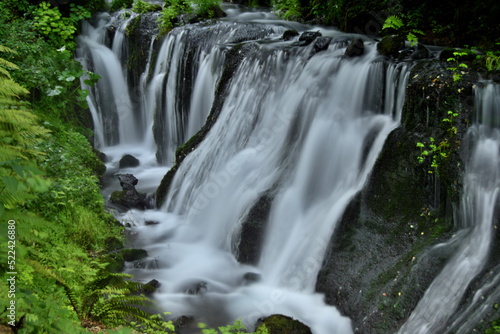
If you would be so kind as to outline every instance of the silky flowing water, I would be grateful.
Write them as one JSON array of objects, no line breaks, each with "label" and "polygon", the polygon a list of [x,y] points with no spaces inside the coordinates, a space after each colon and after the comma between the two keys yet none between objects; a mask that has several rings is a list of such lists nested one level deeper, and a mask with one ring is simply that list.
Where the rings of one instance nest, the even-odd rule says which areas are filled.
[{"label": "silky flowing water", "polygon": [[[103,76],[88,99],[95,125],[96,144],[108,157],[108,171],[133,174],[139,179],[138,191],[153,193],[174,160],[175,150],[201,128],[210,112],[227,55],[243,31],[255,36],[245,43],[253,44],[234,73],[218,119],[202,143],[184,159],[170,187],[166,203],[156,210],[130,210],[118,218],[132,224],[132,247],[147,249],[150,259],[126,270],[142,281],[157,279],[162,285],[154,295],[161,308],[172,313],[173,318],[188,314],[212,326],[231,323],[239,318],[251,329],[258,318],[274,314],[284,314],[303,321],[317,334],[352,333],[350,320],[340,315],[336,308],[323,302],[323,295],[315,293],[316,278],[332,233],[350,200],[362,189],[389,133],[399,125],[409,67],[408,63],[390,63],[376,53],[376,42],[365,37],[365,53],[362,57],[348,58],[343,56],[349,39],[354,37],[338,31],[276,20],[271,13],[241,11],[227,6],[228,18],[208,26],[200,24],[176,28],[160,41],[152,39],[149,60],[138,87],[129,87],[126,72],[127,45],[124,30],[130,20],[104,14],[85,26],[80,41],[79,57],[85,67]],[[456,307],[469,283],[483,267],[491,237],[491,222],[498,189],[498,133],[482,120],[470,130],[474,151],[468,163],[463,200],[457,219],[460,223],[460,248],[433,283],[407,323],[401,328],[401,333],[438,333]],[[242,224],[254,204],[265,194],[273,197],[260,258],[254,266],[236,261]],[[332,39],[327,50],[312,54],[314,43],[300,47],[280,39],[287,28],[319,31]],[[140,167],[118,170],[117,165],[123,154],[132,154],[140,160]],[[105,33],[110,24],[117,28],[112,44]],[[154,42],[161,42],[156,57],[152,57]],[[116,183],[103,191],[105,196],[119,187]],[[130,92],[140,97],[139,103],[134,103]],[[204,36],[193,45],[193,36]],[[489,85],[477,94],[488,94]],[[249,272],[260,280],[248,280]]]}]

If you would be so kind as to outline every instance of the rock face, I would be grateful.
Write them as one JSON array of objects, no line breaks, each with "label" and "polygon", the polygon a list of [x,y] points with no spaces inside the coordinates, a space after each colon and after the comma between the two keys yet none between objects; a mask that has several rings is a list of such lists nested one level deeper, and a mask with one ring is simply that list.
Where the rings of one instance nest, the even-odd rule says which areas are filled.
[{"label": "rock face", "polygon": [[364,44],[363,40],[358,38],[352,41],[347,48],[345,54],[346,56],[351,57],[361,56],[364,52]]},{"label": "rock face", "polygon": [[147,204],[148,202],[146,194],[138,193],[134,186],[137,185],[138,181],[132,174],[123,174],[118,176],[119,181],[123,191],[115,191],[111,194],[110,201],[123,207],[127,209],[135,208],[142,209],[150,208],[150,205]]}]

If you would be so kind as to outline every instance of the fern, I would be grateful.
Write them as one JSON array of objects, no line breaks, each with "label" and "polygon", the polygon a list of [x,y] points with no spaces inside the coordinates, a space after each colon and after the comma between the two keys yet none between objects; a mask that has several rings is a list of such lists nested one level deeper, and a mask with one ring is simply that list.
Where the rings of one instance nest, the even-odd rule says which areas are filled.
[{"label": "fern", "polygon": [[[19,69],[16,65],[0,57],[0,106],[6,106],[19,104],[18,100],[20,96],[25,95],[30,92],[12,79],[7,69]],[[0,52],[7,53],[16,54],[15,51],[7,47],[0,45]]]},{"label": "fern", "polygon": [[404,25],[402,19],[400,18],[396,15],[390,15],[385,21],[383,25],[382,30],[390,28],[395,29],[396,31],[400,29]]}]

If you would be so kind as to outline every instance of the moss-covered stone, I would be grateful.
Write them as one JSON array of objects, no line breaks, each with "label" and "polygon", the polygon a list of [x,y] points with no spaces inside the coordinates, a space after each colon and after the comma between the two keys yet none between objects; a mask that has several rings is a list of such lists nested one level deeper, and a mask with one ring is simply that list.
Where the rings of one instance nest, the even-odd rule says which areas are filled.
[{"label": "moss-covered stone", "polygon": [[104,241],[105,245],[105,250],[108,251],[115,251],[123,248],[124,246],[123,241],[116,237],[109,237]]},{"label": "moss-covered stone", "polygon": [[135,261],[143,259],[147,257],[148,255],[147,251],[142,249],[123,249],[118,252],[124,257],[122,258],[126,261]]},{"label": "moss-covered stone", "polygon": [[281,315],[272,315],[263,319],[259,319],[257,326],[257,331],[265,326],[270,334],[312,334],[312,333],[309,327],[299,321],[287,316]]},{"label": "moss-covered stone", "polygon": [[401,37],[397,35],[391,35],[389,36],[385,36],[377,45],[377,49],[379,53],[385,56],[391,56],[395,58],[397,58],[400,50],[404,49],[404,39]]}]

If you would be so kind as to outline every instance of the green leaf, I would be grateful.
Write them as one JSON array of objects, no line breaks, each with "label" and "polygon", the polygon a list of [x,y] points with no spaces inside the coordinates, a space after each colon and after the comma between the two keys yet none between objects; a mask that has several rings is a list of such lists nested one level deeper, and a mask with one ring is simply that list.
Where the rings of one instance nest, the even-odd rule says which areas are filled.
[{"label": "green leaf", "polygon": [[18,181],[16,178],[9,176],[3,176],[2,179],[2,181],[6,188],[12,193],[14,193],[18,191],[19,182]]}]

